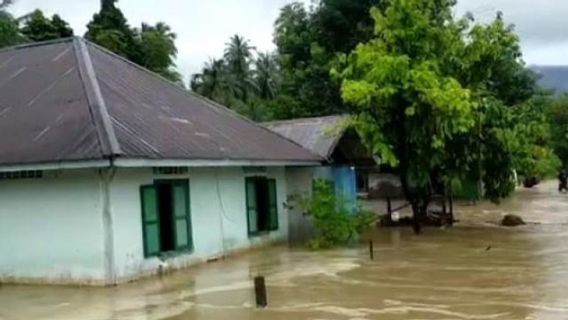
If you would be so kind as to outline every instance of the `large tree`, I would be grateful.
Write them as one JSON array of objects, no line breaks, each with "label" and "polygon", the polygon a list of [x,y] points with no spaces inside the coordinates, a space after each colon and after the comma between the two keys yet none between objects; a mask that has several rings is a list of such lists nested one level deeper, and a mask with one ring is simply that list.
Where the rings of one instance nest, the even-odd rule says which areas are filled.
[{"label": "large tree", "polygon": [[335,74],[342,80],[342,98],[351,107],[355,124],[369,148],[386,163],[398,169],[405,194],[412,206],[417,233],[434,193],[454,188],[472,173],[483,180],[487,197],[496,200],[508,196],[513,190],[512,172],[528,153],[519,152],[533,142],[523,137],[514,120],[514,108],[528,100],[536,87],[534,80],[526,71],[522,61],[518,38],[511,27],[507,26],[500,15],[490,25],[475,24],[470,16],[457,20],[453,15],[454,0],[391,0],[384,11],[374,7],[372,14],[375,24],[373,39],[357,47],[350,55],[339,62],[341,66]]},{"label": "large tree", "polygon": [[175,45],[176,36],[165,23],[160,22],[153,26],[143,23],[140,29],[131,28],[126,18],[120,9],[116,7],[117,0],[102,0],[100,12],[96,13],[87,26],[86,38],[95,43],[110,50],[171,80],[181,84],[181,76],[175,70],[175,65],[174,61],[177,54],[177,49]]},{"label": "large tree", "polygon": [[226,43],[224,55],[224,60],[226,63],[226,68],[227,76],[231,79],[232,90],[235,94],[235,98],[246,104],[250,102],[254,88],[252,81],[251,64],[253,60],[253,51],[256,49],[250,45],[249,41],[243,37],[238,35],[234,35],[230,39],[228,43]]},{"label": "large tree", "polygon": [[93,16],[92,20],[88,23],[85,38],[110,50],[117,54],[136,62],[140,61],[141,57],[139,44],[135,40],[135,32],[129,25],[126,18],[120,9],[116,7],[117,0],[101,0],[101,10]]},{"label": "large tree", "polygon": [[49,18],[44,15],[42,11],[38,9],[33,12],[24,19],[22,28],[21,29],[21,33],[28,39],[35,42],[39,41],[43,41],[69,37],[73,36],[73,31],[67,22],[63,20],[60,16],[56,14]]},{"label": "large tree", "polygon": [[273,100],[277,93],[279,82],[279,72],[277,63],[273,54],[269,53],[259,53],[254,65],[253,77],[258,97],[264,100]]},{"label": "large tree", "polygon": [[221,59],[212,59],[204,65],[201,73],[195,74],[192,77],[190,87],[194,92],[226,106],[230,106],[235,95],[231,86],[228,71],[227,73],[225,62]]},{"label": "large tree", "polygon": [[193,91],[228,107],[256,121],[260,121],[272,119],[270,112],[274,98],[277,94],[279,87],[278,66],[273,54],[267,53],[258,53],[248,40],[239,35],[233,35],[225,45],[223,59],[213,59],[205,64],[201,72],[192,76],[190,86]]},{"label": "large tree", "polygon": [[[309,10],[301,3],[293,3],[284,7],[275,23],[275,34],[274,39],[278,49],[278,57],[281,69],[282,86],[275,112],[277,118],[291,118],[307,116],[327,115],[346,111],[345,107],[339,93],[339,84],[332,80],[329,74],[331,63],[338,53],[347,53],[354,49],[357,44],[369,40],[373,33],[373,22],[369,14],[370,8],[375,5],[381,6],[384,1],[376,0],[321,0],[313,9]],[[319,99],[312,99],[315,95]]]},{"label": "large tree", "polygon": [[24,37],[20,33],[18,21],[6,10],[13,2],[12,0],[2,0],[0,3],[0,48],[5,47],[12,46],[20,43],[24,41]]},{"label": "large tree", "polygon": [[562,95],[548,101],[547,118],[551,128],[550,139],[550,144],[561,160],[562,164],[565,169],[568,168],[568,95]]},{"label": "large tree", "polygon": [[177,56],[177,49],[175,43],[177,36],[168,25],[162,22],[159,22],[154,26],[143,23],[141,29],[137,31],[137,38],[141,50],[139,63],[149,69],[162,75],[171,80],[179,83],[182,81],[181,76],[175,69],[175,59]]}]

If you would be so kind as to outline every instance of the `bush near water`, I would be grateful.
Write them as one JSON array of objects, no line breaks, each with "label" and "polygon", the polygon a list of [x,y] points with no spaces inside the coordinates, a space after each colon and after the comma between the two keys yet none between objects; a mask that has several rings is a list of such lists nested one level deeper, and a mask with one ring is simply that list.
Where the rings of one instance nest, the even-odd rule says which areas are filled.
[{"label": "bush near water", "polygon": [[315,234],[307,243],[308,247],[314,250],[331,248],[341,246],[348,245],[351,241],[355,240],[374,219],[373,214],[360,208],[356,208],[356,212],[352,212],[343,197],[336,195],[332,186],[328,181],[316,179],[314,182],[313,193],[311,197],[299,200],[301,208],[312,218],[315,229]]}]

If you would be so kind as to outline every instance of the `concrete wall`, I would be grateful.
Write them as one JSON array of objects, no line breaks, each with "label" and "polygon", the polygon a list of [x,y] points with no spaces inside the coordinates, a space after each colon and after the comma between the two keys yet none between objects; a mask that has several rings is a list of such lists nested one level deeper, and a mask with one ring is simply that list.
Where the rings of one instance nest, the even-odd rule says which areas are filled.
[{"label": "concrete wall", "polygon": [[[258,171],[244,170],[240,167],[224,168],[191,168],[188,174],[172,176],[155,175],[151,168],[137,169],[119,169],[112,175],[106,170],[82,170],[45,172],[42,179],[0,181],[0,282],[10,282],[94,284],[98,285],[121,282],[157,273],[163,262],[156,258],[144,258],[140,190],[141,185],[153,184],[156,179],[189,179],[194,250],[189,253],[179,254],[165,261],[170,268],[179,268],[228,254],[235,251],[288,239],[289,225],[288,209],[286,205],[289,183],[294,191],[311,186],[311,171],[295,171],[287,177],[286,169],[281,167]],[[248,237],[245,191],[245,177],[258,175],[276,178],[279,222],[279,230],[262,236]],[[110,208],[105,209],[105,196],[109,197]],[[111,176],[109,186],[104,183],[107,176]],[[110,230],[105,238],[105,224]]]},{"label": "concrete wall", "polygon": [[[286,172],[284,168],[269,168],[266,173],[246,173],[239,166],[230,168],[192,168],[187,175],[165,176],[155,176],[151,169],[122,169],[118,171],[112,183],[111,192],[112,211],[114,227],[114,247],[117,278],[122,281],[157,272],[161,262],[158,258],[145,259],[143,253],[143,242],[139,186],[152,184],[155,179],[190,179],[190,191],[194,249],[191,253],[178,255],[166,261],[169,267],[180,268],[194,263],[221,256],[233,251],[288,239],[288,214],[284,204],[287,197]],[[249,238],[247,228],[245,189],[245,176],[264,175],[277,179],[277,194],[279,206],[279,230],[264,236]]]},{"label": "concrete wall", "polygon": [[[306,198],[311,196],[313,187],[312,186],[315,168],[288,168],[286,171],[287,184],[289,196]],[[304,210],[298,207],[298,205],[292,201],[288,210],[289,222],[289,239],[291,243],[302,243],[312,235],[314,231],[312,222],[308,217],[304,215]]]},{"label": "concrete wall", "polygon": [[101,181],[95,169],[85,171],[46,172],[43,178],[26,180],[0,180],[0,282],[23,282],[66,283],[70,282],[95,283],[103,279],[105,274],[103,249],[104,245],[101,210]]}]

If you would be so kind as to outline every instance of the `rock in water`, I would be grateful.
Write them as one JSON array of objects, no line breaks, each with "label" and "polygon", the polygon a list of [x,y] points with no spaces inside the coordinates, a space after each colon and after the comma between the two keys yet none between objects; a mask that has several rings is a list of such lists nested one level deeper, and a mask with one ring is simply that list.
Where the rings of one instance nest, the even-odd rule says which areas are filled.
[{"label": "rock in water", "polygon": [[506,215],[503,219],[501,225],[503,226],[510,227],[514,227],[524,225],[526,224],[522,218],[516,215]]}]

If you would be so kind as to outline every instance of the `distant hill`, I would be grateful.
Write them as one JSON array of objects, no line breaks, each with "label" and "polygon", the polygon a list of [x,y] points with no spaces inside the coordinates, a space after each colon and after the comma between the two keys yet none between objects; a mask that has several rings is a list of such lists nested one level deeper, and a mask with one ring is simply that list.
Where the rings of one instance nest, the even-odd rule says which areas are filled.
[{"label": "distant hill", "polygon": [[530,68],[538,74],[539,78],[539,83],[543,88],[547,89],[551,89],[558,93],[568,93],[568,66],[531,66]]}]

